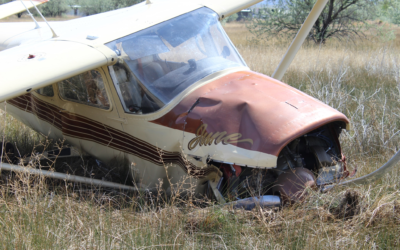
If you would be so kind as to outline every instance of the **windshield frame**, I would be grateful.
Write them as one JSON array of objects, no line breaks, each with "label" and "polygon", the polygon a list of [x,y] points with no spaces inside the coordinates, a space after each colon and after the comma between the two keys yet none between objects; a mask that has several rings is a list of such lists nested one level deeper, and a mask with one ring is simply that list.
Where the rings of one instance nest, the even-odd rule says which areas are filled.
[{"label": "windshield frame", "polygon": [[[113,82],[126,113],[143,114],[154,113],[171,103],[174,99],[191,86],[202,79],[217,72],[223,71],[227,69],[241,67],[247,67],[245,62],[229,38],[218,19],[218,15],[209,8],[203,7],[196,10],[189,12],[108,43],[107,46],[115,51],[119,57],[118,65],[124,65],[134,77],[127,77],[131,79],[135,78],[136,83],[151,102],[153,106],[158,106],[153,110],[144,112],[140,112],[129,110],[119,89],[120,81],[116,80],[116,76],[112,77]],[[157,76],[150,80],[145,78],[143,67],[141,73],[139,65],[145,65],[140,61],[149,60],[148,64],[157,66],[159,71],[164,70],[163,74],[152,73]],[[193,25],[196,21],[200,23],[195,27],[199,32],[181,32],[182,35],[177,37],[172,33],[177,31],[179,25],[185,28],[184,22],[179,22],[186,18],[185,22]],[[204,54],[202,58],[198,56],[197,61],[194,59],[189,59],[187,63],[169,60],[168,56],[173,59],[181,57],[184,54],[200,54],[200,52]],[[167,63],[176,68],[168,72],[164,69]],[[201,23],[195,18],[198,17],[207,23]],[[183,52],[178,51],[180,45],[183,49]],[[211,34],[211,29],[214,29],[214,34]],[[110,65],[110,74],[113,70]],[[155,62],[159,63],[161,67],[155,64]]]}]

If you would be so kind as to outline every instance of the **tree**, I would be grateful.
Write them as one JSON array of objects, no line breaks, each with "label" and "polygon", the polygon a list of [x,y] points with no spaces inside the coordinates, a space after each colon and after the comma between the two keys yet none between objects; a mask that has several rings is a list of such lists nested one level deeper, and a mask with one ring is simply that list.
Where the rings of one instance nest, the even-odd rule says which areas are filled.
[{"label": "tree", "polygon": [[145,0],[116,0],[117,4],[122,7],[119,8],[128,7],[134,5],[143,1]]},{"label": "tree", "polygon": [[138,3],[144,1],[142,0],[79,0],[77,4],[81,5],[81,11],[82,11],[88,15],[90,15],[104,12],[121,8],[127,7]]},{"label": "tree", "polygon": [[[340,39],[346,37],[364,36],[363,30],[366,26],[366,21],[373,17],[376,6],[374,0],[329,0],[322,13],[313,26],[308,38],[317,43],[325,43],[326,40],[333,37]],[[310,12],[316,1],[317,0],[269,0],[272,4],[260,9],[257,17],[253,19],[248,29],[259,38],[266,36],[286,36],[293,37],[298,31]]]},{"label": "tree", "polygon": [[397,0],[383,0],[380,5],[380,11],[379,15],[383,20],[388,21],[395,24],[400,24],[400,2]]},{"label": "tree", "polygon": [[221,23],[223,24],[221,25],[225,25],[226,23],[230,23],[237,20],[239,16],[237,15],[239,14],[234,13],[236,14],[231,15],[228,17],[223,19]]},{"label": "tree", "polygon": [[46,3],[39,6],[38,7],[41,12],[44,16],[52,16],[50,17],[60,16],[64,13],[70,8],[65,0],[51,0]]}]

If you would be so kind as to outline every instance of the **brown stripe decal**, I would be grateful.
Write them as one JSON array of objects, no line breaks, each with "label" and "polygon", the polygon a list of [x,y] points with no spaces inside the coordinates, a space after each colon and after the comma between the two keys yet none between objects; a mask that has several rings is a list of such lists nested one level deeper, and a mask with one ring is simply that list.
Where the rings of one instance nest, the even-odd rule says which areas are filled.
[{"label": "brown stripe decal", "polygon": [[64,135],[80,139],[94,142],[107,147],[115,149],[122,152],[130,154],[160,166],[171,163],[179,165],[190,175],[197,178],[201,178],[213,172],[219,172],[214,168],[200,168],[189,162],[184,159],[180,152],[171,152],[163,150],[157,147],[131,135],[101,123],[76,114],[60,113],[59,107],[45,102],[30,94],[27,94],[7,101],[10,104],[26,112],[36,115],[39,119],[49,123],[61,131]]}]

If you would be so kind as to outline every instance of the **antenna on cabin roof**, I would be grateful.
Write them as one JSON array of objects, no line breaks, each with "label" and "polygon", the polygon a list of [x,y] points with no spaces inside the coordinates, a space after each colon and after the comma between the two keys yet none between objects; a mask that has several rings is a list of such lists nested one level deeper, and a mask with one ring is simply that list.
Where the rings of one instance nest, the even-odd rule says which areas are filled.
[{"label": "antenna on cabin roof", "polygon": [[32,0],[29,0],[31,3],[35,8],[40,15],[49,27],[52,32],[53,36],[53,38],[57,38],[58,37],[54,30],[52,28],[49,24],[45,18],[34,3],[33,4]]},{"label": "antenna on cabin roof", "polygon": [[41,28],[40,27],[38,23],[35,19],[31,13],[22,0],[19,1],[23,4],[23,5],[27,11],[29,16],[31,16],[31,17],[34,21],[36,25],[35,29]]}]

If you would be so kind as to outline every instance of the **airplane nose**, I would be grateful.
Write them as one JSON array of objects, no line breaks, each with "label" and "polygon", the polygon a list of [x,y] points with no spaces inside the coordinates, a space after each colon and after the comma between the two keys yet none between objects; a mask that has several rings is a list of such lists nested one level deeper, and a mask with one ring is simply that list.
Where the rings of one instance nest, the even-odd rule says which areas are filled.
[{"label": "airplane nose", "polygon": [[275,167],[277,157],[282,149],[290,142],[300,136],[330,122],[337,121],[348,123],[348,119],[343,114],[294,88],[269,77],[250,71],[243,71],[230,74],[202,86],[198,88],[185,97],[178,105],[165,115],[152,122],[180,130],[184,132],[183,148],[185,153],[219,158],[230,163],[229,157],[242,154],[241,159],[242,163],[250,162],[260,167]]}]

